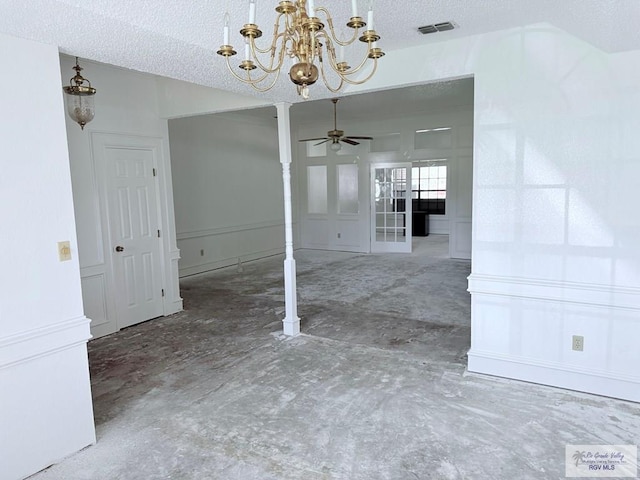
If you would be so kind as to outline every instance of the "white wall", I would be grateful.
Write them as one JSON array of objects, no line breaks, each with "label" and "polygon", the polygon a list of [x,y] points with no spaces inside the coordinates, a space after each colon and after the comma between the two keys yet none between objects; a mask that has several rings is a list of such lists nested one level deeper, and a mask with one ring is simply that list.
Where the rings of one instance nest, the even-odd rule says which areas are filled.
[{"label": "white wall", "polygon": [[[37,74],[21,76],[16,89],[16,76],[6,75],[0,76],[0,102],[6,114],[0,117],[0,146],[2,169],[0,177],[0,215],[2,219],[0,279],[0,462],[0,477],[9,480],[23,478],[95,442],[86,345],[89,334],[89,320],[84,317],[65,127],[58,52],[57,48],[0,34],[0,62],[22,72],[37,72]],[[57,246],[58,241],[70,241],[72,260],[59,262]]]},{"label": "white wall", "polygon": [[284,238],[282,168],[279,160],[277,122],[253,119],[233,114],[219,114],[176,119],[169,121],[177,235],[182,258],[180,262],[180,275],[189,275],[246,261],[284,252]]},{"label": "white wall", "polygon": [[164,77],[156,77],[157,101],[159,113],[162,118],[175,118],[206,114],[231,110],[250,109],[273,104],[258,97],[245,96]]},{"label": "white wall", "polygon": [[[473,74],[475,78],[473,237],[473,260],[469,288],[472,295],[472,346],[468,356],[470,370],[640,401],[640,351],[636,344],[640,334],[640,219],[637,213],[637,180],[640,176],[640,116],[640,52],[609,55],[549,25],[538,25],[388,53],[368,88],[381,88]],[[584,352],[571,351],[571,335],[584,335]]]},{"label": "white wall", "polygon": [[[91,329],[94,336],[109,334],[117,330],[114,281],[110,266],[112,251],[108,238],[108,222],[100,208],[99,183],[104,181],[98,177],[92,145],[92,134],[103,133],[157,139],[161,145],[158,166],[163,237],[164,291],[164,314],[170,314],[182,310],[178,281],[178,261],[180,254],[176,245],[167,121],[159,116],[157,83],[155,76],[80,59],[80,64],[84,69],[82,73],[97,90],[95,97],[96,112],[94,120],[85,126],[84,132],[67,115],[66,120],[80,258],[82,285],[86,314],[91,320]],[[69,78],[75,73],[72,69],[76,58],[60,55],[63,83],[68,84]]]},{"label": "white wall", "polygon": [[[338,155],[331,151],[325,144],[313,150],[319,151],[320,156],[308,156],[306,143],[298,143],[298,177],[301,247],[312,248],[364,252],[370,251],[370,163],[383,161],[416,162],[422,160],[446,159],[448,167],[448,192],[446,215],[430,215],[430,234],[450,234],[450,224],[459,228],[458,213],[466,209],[470,212],[465,222],[468,226],[468,231],[461,235],[460,246],[464,243],[466,247],[456,249],[453,256],[457,258],[470,258],[471,233],[470,228],[471,186],[461,183],[464,179],[471,179],[473,134],[473,105],[448,110],[395,118],[384,116],[384,120],[368,121],[339,120],[339,127],[350,135],[362,135],[380,137],[392,134],[399,134],[398,146],[387,152],[371,152],[373,142],[364,140],[358,147],[343,146]],[[359,215],[340,215],[337,210],[337,165],[356,163],[359,169],[359,182],[358,189],[360,204]],[[308,185],[307,166],[327,165],[327,194],[328,202],[326,214],[309,213],[307,197]],[[415,148],[414,138],[416,130],[437,128],[451,127],[451,144],[445,147]],[[329,119],[318,119],[316,123],[300,126],[295,133],[296,138],[315,138],[326,132]]]}]

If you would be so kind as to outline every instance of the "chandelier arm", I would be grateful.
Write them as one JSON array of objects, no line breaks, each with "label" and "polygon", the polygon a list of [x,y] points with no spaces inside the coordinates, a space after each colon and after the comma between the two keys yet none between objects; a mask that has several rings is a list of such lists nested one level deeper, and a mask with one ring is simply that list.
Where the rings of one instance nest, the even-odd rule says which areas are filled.
[{"label": "chandelier arm", "polygon": [[320,62],[320,70],[323,81],[327,89],[333,93],[337,93],[342,87],[344,83],[344,79],[341,74],[340,76],[340,82],[338,86],[334,88],[330,84],[325,74],[324,66],[324,62]]},{"label": "chandelier arm", "polygon": [[251,36],[249,42],[252,46],[252,50],[261,54],[269,53],[270,52],[274,50],[278,39],[281,34],[277,36],[274,36],[274,38],[271,44],[266,48],[260,48],[256,43],[254,38]]},{"label": "chandelier arm", "polygon": [[324,43],[326,47],[327,52],[337,65],[337,59],[335,50],[334,43],[337,43],[336,39],[334,38],[325,31],[317,32],[317,37],[324,39]]},{"label": "chandelier arm", "polygon": [[349,75],[353,75],[359,72],[367,62],[368,56],[370,52],[370,48],[369,47],[365,53],[365,56],[361,62],[357,67],[346,70],[339,70],[338,65],[337,59],[335,53],[335,49],[332,45],[333,41],[328,35],[324,34],[319,34],[319,36],[324,36],[327,47],[326,47],[329,58],[328,57],[328,62],[334,72],[347,81]]},{"label": "chandelier arm", "polygon": [[366,82],[372,78],[375,73],[377,69],[377,59],[373,59],[374,63],[373,62],[373,67],[371,71],[366,78],[356,81],[343,76],[342,79],[347,83],[353,85],[360,85]]},{"label": "chandelier arm", "polygon": [[[344,71],[340,71],[337,67],[338,62],[337,61],[335,49],[333,45],[334,40],[330,36],[323,32],[318,34],[318,37],[324,37],[325,43],[328,58],[327,60],[331,67],[333,71],[337,73],[341,78],[344,74]],[[320,54],[321,67],[324,62]]]},{"label": "chandelier arm", "polygon": [[[338,72],[335,68],[336,72],[341,74],[345,79],[349,76],[353,75],[359,72],[364,66],[369,58],[369,54],[371,50],[370,43],[361,62],[357,67],[353,67],[351,68],[347,71],[342,72]],[[333,68],[333,63],[332,66]]]},{"label": "chandelier arm", "polygon": [[[283,15],[285,19],[285,23],[284,27],[285,31],[290,33],[294,30],[295,24],[295,22],[292,23],[291,20],[294,19],[295,21],[295,15],[294,13],[284,14],[285,13],[279,15]],[[279,17],[277,21],[279,25]]]},{"label": "chandelier arm", "polygon": [[[268,67],[262,64],[257,55],[256,56],[256,51],[260,52],[260,50],[254,48],[255,44],[253,37],[249,42],[253,59],[259,68],[263,71],[269,74],[275,73],[279,71],[283,64],[284,58],[284,53],[286,49],[286,37],[282,36],[284,34],[280,34],[274,41],[270,49],[261,53],[271,52],[270,59],[270,64]],[[277,49],[277,44],[276,42],[279,37],[282,38],[282,44],[278,58],[278,63],[274,66],[275,56],[275,52]]]},{"label": "chandelier arm", "polygon": [[347,46],[352,44],[358,37],[359,32],[359,28],[354,28],[352,37],[348,40],[340,40],[336,34],[334,27],[332,18],[328,10],[324,7],[316,7],[316,13],[322,11],[325,15],[327,23],[328,24],[331,37],[335,42],[337,44],[341,46]]},{"label": "chandelier arm", "polygon": [[[252,81],[250,81],[250,85],[256,90],[260,92],[265,92],[271,89],[275,84],[279,77],[280,71],[279,69],[275,74],[271,83],[271,84],[266,87],[262,87],[258,86],[258,83],[262,82],[266,77],[267,75],[263,76],[260,80]],[[247,74],[250,80],[250,73],[247,73]]]},{"label": "chandelier arm", "polygon": [[[281,13],[277,16],[274,26],[273,35],[273,39],[271,43],[267,48],[263,49],[260,48],[256,45],[254,50],[260,53],[267,53],[273,50],[277,44],[278,38],[286,34],[286,24],[285,27],[285,31],[279,33],[280,21],[281,17],[285,14]],[[253,41],[255,40],[252,36],[251,39]]]},{"label": "chandelier arm", "polygon": [[252,80],[251,81],[250,76],[248,73],[247,76],[249,79],[241,77],[241,76],[236,73],[233,69],[230,64],[229,57],[225,57],[226,59],[226,64],[228,69],[233,76],[238,80],[246,84],[253,85],[254,82],[259,83],[265,79],[270,75],[266,72],[260,79]]}]

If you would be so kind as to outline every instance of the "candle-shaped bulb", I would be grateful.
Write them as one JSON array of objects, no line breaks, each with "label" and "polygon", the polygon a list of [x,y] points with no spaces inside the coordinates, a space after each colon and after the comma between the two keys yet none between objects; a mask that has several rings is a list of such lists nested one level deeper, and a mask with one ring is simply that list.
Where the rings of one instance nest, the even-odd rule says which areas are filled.
[{"label": "candle-shaped bulb", "polygon": [[315,15],[315,9],[314,0],[308,0],[308,12],[307,12],[309,17],[314,17]]},{"label": "candle-shaped bulb", "polygon": [[250,46],[249,42],[247,38],[245,38],[245,60],[249,60],[250,58]]},{"label": "candle-shaped bulb", "polygon": [[338,48],[339,62],[344,62],[344,46],[340,45],[339,46]]},{"label": "candle-shaped bulb", "polygon": [[370,7],[368,11],[367,20],[367,30],[374,30],[373,19],[373,12],[372,5],[370,2]]},{"label": "candle-shaped bulb", "polygon": [[358,16],[357,5],[357,0],[352,0],[352,17],[356,17]]},{"label": "candle-shaped bulb", "polygon": [[229,14],[227,11],[224,16],[223,37],[224,37],[223,41],[223,45],[229,45]]},{"label": "candle-shaped bulb", "polygon": [[249,24],[255,24],[256,8],[256,0],[250,0],[249,5]]}]

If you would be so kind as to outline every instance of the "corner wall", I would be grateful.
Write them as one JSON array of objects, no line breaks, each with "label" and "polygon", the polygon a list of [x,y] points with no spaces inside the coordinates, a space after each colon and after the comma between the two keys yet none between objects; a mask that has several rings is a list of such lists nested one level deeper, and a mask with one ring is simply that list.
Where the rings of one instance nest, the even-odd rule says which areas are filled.
[{"label": "corner wall", "polygon": [[181,251],[180,276],[190,275],[284,252],[284,229],[282,167],[279,160],[277,123],[274,118],[272,122],[233,114],[217,114],[169,120],[169,125],[178,245]]},{"label": "corner wall", "polygon": [[[112,333],[119,329],[116,316],[116,296],[111,261],[112,250],[108,233],[108,220],[100,209],[99,185],[106,180],[98,177],[93,149],[93,134],[114,134],[124,139],[131,136],[140,137],[142,142],[151,141],[160,143],[158,170],[161,224],[163,235],[162,251],[164,270],[162,287],[165,291],[163,306],[165,316],[182,310],[178,281],[178,261],[181,256],[176,244],[167,120],[161,118],[158,112],[158,97],[156,77],[151,75],[80,59],[84,77],[90,79],[97,91],[95,98],[96,118],[82,129],[66,115],[66,122],[74,197],[85,313],[91,320],[91,332],[96,337]],[[73,73],[74,58],[61,54],[62,83],[67,85]]]},{"label": "corner wall", "polygon": [[[607,54],[549,25],[543,24],[391,52],[381,61],[378,72],[366,87],[376,89],[474,74],[475,83],[472,273],[468,283],[472,298],[472,345],[469,355],[469,370],[632,400],[640,402],[640,351],[635,344],[640,334],[640,217],[637,213],[637,180],[640,176],[640,116],[640,52]],[[584,352],[572,351],[572,335],[584,336]],[[415,65],[408,71],[402,67],[407,64]]]},{"label": "corner wall", "polygon": [[[58,51],[56,47],[37,43],[0,34],[0,62],[20,71],[38,73],[21,77],[18,91],[13,76],[0,76],[0,103],[5,113],[0,119],[0,144],[2,171],[0,178],[0,216],[3,222],[0,237],[0,354],[0,476],[8,480],[24,478],[95,442],[95,437],[86,345],[89,336],[89,320],[84,316],[65,126]],[[61,241],[70,241],[72,260],[59,262],[57,244]]]}]

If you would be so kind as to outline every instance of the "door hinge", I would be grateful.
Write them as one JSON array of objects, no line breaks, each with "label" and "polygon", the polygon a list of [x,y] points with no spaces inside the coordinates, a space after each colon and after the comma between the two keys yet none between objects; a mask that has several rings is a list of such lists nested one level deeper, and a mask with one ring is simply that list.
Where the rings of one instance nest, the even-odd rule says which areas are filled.
[{"label": "door hinge", "polygon": [[157,233],[157,237],[160,238],[161,236],[160,230],[158,228]]},{"label": "door hinge", "polygon": [[157,175],[157,173],[156,168],[154,168],[152,170],[153,172],[153,176],[156,177]]},{"label": "door hinge", "polygon": [[165,290],[163,289],[161,289],[161,296],[164,297],[165,295]]}]

